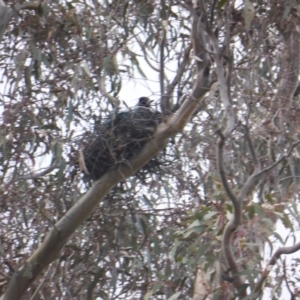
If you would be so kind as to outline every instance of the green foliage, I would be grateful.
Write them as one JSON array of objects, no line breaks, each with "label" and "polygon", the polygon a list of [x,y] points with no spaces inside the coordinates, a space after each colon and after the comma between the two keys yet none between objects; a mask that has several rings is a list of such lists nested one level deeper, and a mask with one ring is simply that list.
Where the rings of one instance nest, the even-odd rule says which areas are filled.
[{"label": "green foliage", "polygon": [[[0,108],[0,199],[1,255],[3,283],[11,278],[12,270],[17,270],[44,239],[45,235],[89,187],[91,183],[80,173],[73,173],[74,162],[78,159],[79,141],[92,138],[98,125],[117,111],[108,95],[121,101],[121,110],[125,111],[122,100],[133,107],[141,96],[151,96],[159,110],[160,103],[159,82],[162,29],[161,17],[169,22],[164,52],[165,87],[177,85],[169,102],[173,105],[182,103],[181,95],[189,95],[194,84],[195,67],[190,59],[179,82],[173,81],[184,59],[184,54],[191,40],[191,18],[186,1],[164,1],[165,11],[157,1],[107,1],[86,3],[75,1],[53,2],[39,10],[23,9],[9,23],[0,46],[1,83]],[[217,140],[216,129],[225,128],[228,116],[219,89],[209,95],[184,131],[173,138],[163,153],[169,161],[160,175],[149,173],[142,181],[134,177],[115,188],[67,243],[59,257],[28,291],[29,299],[40,285],[40,297],[80,299],[192,299],[195,286],[195,271],[199,265],[208,277],[207,285],[214,300],[233,290],[231,282],[220,282],[219,268],[225,265],[222,255],[222,238],[227,223],[233,217],[234,209],[220,179],[216,155]],[[223,155],[228,184],[236,195],[256,168],[255,158],[262,168],[270,166],[300,138],[299,95],[287,96],[291,89],[293,71],[288,68],[297,64],[296,55],[288,55],[289,44],[297,49],[287,38],[293,25],[298,23],[297,4],[274,1],[253,1],[255,15],[245,15],[244,6],[236,7],[233,1],[203,1],[207,22],[218,39],[223,57],[225,75],[230,75],[226,83],[230,91],[230,101],[239,122],[227,139]],[[270,258],[279,247],[296,241],[299,222],[298,213],[300,161],[297,146],[292,154],[257,179],[256,184],[242,202],[242,222],[231,241],[234,256],[251,291],[262,273],[262,262]],[[299,260],[294,258],[289,261],[279,260],[264,286],[272,299],[280,299],[285,291],[283,287],[288,284],[295,298],[299,289]],[[15,2],[4,2],[14,7]]]}]

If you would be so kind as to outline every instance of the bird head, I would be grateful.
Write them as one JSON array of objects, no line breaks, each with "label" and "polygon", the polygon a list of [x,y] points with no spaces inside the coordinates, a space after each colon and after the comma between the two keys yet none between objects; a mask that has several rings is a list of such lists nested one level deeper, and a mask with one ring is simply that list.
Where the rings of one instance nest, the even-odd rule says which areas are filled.
[{"label": "bird head", "polygon": [[150,107],[152,102],[154,101],[152,100],[151,100],[147,97],[142,97],[140,98],[139,99],[138,106],[147,107],[149,108]]}]

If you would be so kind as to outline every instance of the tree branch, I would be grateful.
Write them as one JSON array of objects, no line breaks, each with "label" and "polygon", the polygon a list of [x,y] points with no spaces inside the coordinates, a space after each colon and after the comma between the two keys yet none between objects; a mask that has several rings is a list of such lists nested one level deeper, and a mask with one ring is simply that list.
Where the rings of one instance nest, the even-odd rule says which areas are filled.
[{"label": "tree branch", "polygon": [[192,44],[191,44],[185,49],[184,53],[183,60],[180,65],[177,71],[176,75],[173,80],[168,86],[166,92],[163,96],[163,98],[167,98],[170,99],[172,94],[173,93],[175,88],[180,81],[190,60],[190,53],[192,48]]},{"label": "tree branch", "polygon": [[241,222],[242,215],[242,211],[241,202],[236,196],[228,184],[226,173],[224,169],[223,156],[223,150],[225,142],[225,138],[220,129],[217,132],[220,138],[219,139],[217,147],[217,164],[222,183],[226,193],[233,204],[234,212],[233,218],[227,224],[224,230],[222,242],[222,253],[225,259],[228,270],[231,272],[233,280],[233,284],[238,292],[240,299],[242,299],[247,296],[246,291],[243,287],[244,283],[241,277],[237,275],[239,272],[238,266],[235,258],[233,254],[231,246],[232,242],[232,237],[233,233],[237,230]]},{"label": "tree branch", "polygon": [[105,78],[100,75],[98,77],[98,86],[100,91],[103,95],[104,96],[109,100],[115,109],[117,109],[118,108],[120,104],[120,100],[112,96],[106,91],[105,82]]},{"label": "tree branch", "polygon": [[281,155],[279,159],[269,166],[259,171],[255,171],[252,175],[248,177],[247,181],[246,181],[241,189],[239,194],[238,197],[240,199],[243,201],[245,198],[247,194],[253,187],[258,178],[262,175],[266,173],[275,167],[281,162],[285,159],[289,157],[292,153],[295,147],[299,145],[300,143],[300,141],[298,141],[293,143],[290,149],[287,153]]},{"label": "tree branch", "polygon": [[259,165],[259,161],[258,161],[255,149],[253,145],[253,144],[250,134],[248,126],[246,126],[248,125],[244,126],[245,130],[245,137],[248,144],[249,150],[250,153],[254,162],[255,166],[258,166]]},{"label": "tree branch", "polygon": [[291,254],[296,252],[300,250],[300,242],[290,247],[280,247],[274,254],[271,259],[269,263],[263,272],[261,277],[257,283],[253,292],[254,298],[252,299],[256,299],[262,292],[263,285],[269,274],[272,269],[272,268],[280,257],[281,255],[286,254]]},{"label": "tree branch", "polygon": [[[154,71],[159,72],[160,72],[160,68],[153,65],[150,61],[148,57],[148,55],[144,45],[143,44],[143,43],[136,34],[135,38],[140,47],[142,51],[144,56],[143,57],[151,69],[152,68]],[[149,58],[152,59],[154,58]]]},{"label": "tree branch", "polygon": [[136,171],[140,169],[153,157],[166,146],[169,138],[182,130],[189,120],[201,101],[209,90],[211,83],[208,73],[210,66],[210,62],[200,64],[203,67],[198,66],[197,78],[191,95],[182,105],[177,112],[170,116],[165,123],[160,124],[154,137],[145,145],[140,154],[130,160],[130,164],[123,164],[110,170],[94,183],[87,193],[79,199],[74,205],[54,226],[47,235],[42,243],[38,248],[19,270],[16,271],[10,281],[5,294],[0,298],[3,300],[12,300],[19,299],[29,286],[44,269],[49,264],[57,258],[63,246],[78,227],[89,217],[93,210],[113,187],[121,181],[133,175]]},{"label": "tree branch", "polygon": [[[224,69],[223,57],[219,47],[218,41],[211,29],[208,29],[210,45],[212,46],[214,60],[216,64],[216,70],[218,81],[221,101],[222,101],[225,108],[226,117],[227,117],[226,127],[223,133],[220,129],[217,132],[219,136],[219,140],[217,146],[217,164],[223,187],[233,205],[233,217],[227,224],[224,230],[222,241],[222,255],[223,255],[229,272],[231,272],[233,280],[232,282],[239,295],[239,299],[242,299],[247,296],[245,286],[242,277],[238,275],[239,271],[232,249],[232,238],[233,234],[238,228],[241,222],[242,216],[242,202],[240,198],[235,195],[229,185],[224,167],[223,156],[223,150],[226,138],[232,133],[236,126],[236,119],[233,107],[231,103],[229,91],[229,84],[226,79]],[[201,30],[202,23],[198,23],[198,30]]]},{"label": "tree branch", "polygon": [[164,68],[164,60],[165,58],[164,53],[166,41],[167,33],[167,28],[168,26],[167,21],[165,17],[165,9],[166,9],[164,0],[161,0],[161,4],[162,24],[162,37],[160,45],[160,71],[159,76],[161,97],[161,107],[162,113],[163,115],[167,115],[169,114],[170,106],[170,99],[164,97],[164,83],[165,79]]},{"label": "tree branch", "polygon": [[[223,134],[226,139],[235,127],[236,122],[236,118],[234,110],[231,102],[230,95],[229,84],[230,80],[227,80],[225,75],[224,68],[226,61],[224,63],[224,58],[221,50],[220,49],[218,40],[214,34],[210,29],[209,32],[209,40],[213,50],[213,57],[216,64],[216,71],[219,85],[220,97],[225,109],[227,120],[227,124]],[[230,72],[228,72],[227,76],[230,76]],[[226,37],[230,34],[226,33]],[[230,41],[227,41],[228,46]],[[229,48],[227,51],[229,52]],[[229,30],[229,28],[226,29]]]}]

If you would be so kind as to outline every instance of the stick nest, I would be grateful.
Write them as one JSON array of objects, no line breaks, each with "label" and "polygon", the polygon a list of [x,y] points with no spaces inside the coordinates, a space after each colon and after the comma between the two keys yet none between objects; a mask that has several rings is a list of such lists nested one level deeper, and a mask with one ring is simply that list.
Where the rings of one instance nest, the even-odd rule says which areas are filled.
[{"label": "stick nest", "polygon": [[[162,118],[159,112],[146,107],[137,107],[137,108],[124,112],[119,113],[105,121],[95,129],[94,135],[92,141],[86,141],[85,145],[82,152],[84,159],[86,170],[93,180],[97,180],[110,169],[121,163],[129,163],[130,158],[138,154],[143,147],[153,136]],[[165,162],[163,158],[164,154],[160,153],[149,161],[136,175],[141,179],[145,179],[148,173],[159,173],[161,165]]]}]

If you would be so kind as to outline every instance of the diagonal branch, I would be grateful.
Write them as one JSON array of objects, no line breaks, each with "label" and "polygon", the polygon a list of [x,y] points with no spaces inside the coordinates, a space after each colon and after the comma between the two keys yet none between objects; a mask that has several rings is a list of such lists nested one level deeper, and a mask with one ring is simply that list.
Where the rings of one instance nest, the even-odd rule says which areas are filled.
[{"label": "diagonal branch", "polygon": [[190,60],[190,53],[192,48],[192,44],[191,44],[185,49],[184,53],[183,60],[179,66],[176,75],[173,80],[167,87],[165,94],[163,96],[162,103],[166,102],[166,99],[170,99],[172,94],[173,94],[175,88],[180,81],[183,75]]},{"label": "diagonal branch", "polygon": [[139,155],[130,160],[130,166],[124,164],[117,168],[112,169],[95,182],[87,193],[79,199],[69,211],[54,226],[47,235],[40,246],[18,271],[16,271],[11,279],[6,292],[0,300],[11,300],[18,299],[25,291],[34,280],[43,270],[46,266],[58,257],[60,251],[68,239],[73,233],[79,225],[83,223],[93,210],[112,188],[121,181],[131,176],[138,170],[144,166],[147,162],[166,146],[169,138],[182,130],[210,87],[206,85],[206,77],[202,82],[202,95],[197,87],[197,93],[193,93],[175,114],[171,116],[167,122],[160,125],[155,135],[145,146]]},{"label": "diagonal branch", "polygon": [[280,256],[284,254],[291,254],[296,252],[300,250],[300,242],[292,246],[286,247],[281,247],[278,249],[277,250],[272,257],[269,263],[263,272],[261,277],[257,283],[253,292],[254,298],[252,299],[256,299],[262,293],[263,285],[272,269],[272,268],[276,263]]},{"label": "diagonal branch", "polygon": [[94,209],[116,184],[133,175],[136,171],[140,169],[153,157],[167,145],[168,139],[181,131],[190,119],[204,97],[209,90],[211,85],[211,81],[208,75],[210,67],[210,62],[203,62],[198,67],[197,78],[192,93],[182,105],[179,110],[168,118],[165,123],[160,124],[154,137],[147,143],[139,154],[131,159],[129,164],[123,164],[116,168],[110,170],[94,183],[87,193],[77,200],[73,207],[58,221],[46,236],[43,242],[27,261],[14,274],[10,281],[5,294],[2,296],[1,300],[14,300],[19,299],[30,285],[45,268],[53,261],[57,258],[63,246],[75,231],[90,215]]},{"label": "diagonal branch", "polygon": [[103,95],[105,97],[108,99],[115,109],[119,109],[118,108],[120,104],[120,100],[116,98],[111,95],[106,91],[105,82],[105,77],[99,75],[98,80],[98,86],[100,91]]},{"label": "diagonal branch", "polygon": [[288,158],[292,153],[296,146],[297,147],[300,143],[300,141],[296,141],[298,142],[294,142],[291,147],[287,153],[281,155],[274,163],[267,167],[261,170],[257,171],[250,176],[249,176],[247,180],[240,191],[238,198],[242,200],[246,197],[247,193],[251,190],[258,179],[261,176],[274,168],[280,163],[284,160]]}]

